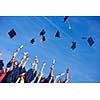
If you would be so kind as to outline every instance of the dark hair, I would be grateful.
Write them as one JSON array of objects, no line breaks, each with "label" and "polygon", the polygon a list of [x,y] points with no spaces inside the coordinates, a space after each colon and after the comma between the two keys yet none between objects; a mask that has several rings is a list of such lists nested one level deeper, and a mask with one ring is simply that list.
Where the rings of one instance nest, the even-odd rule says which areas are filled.
[{"label": "dark hair", "polygon": [[1,70],[4,65],[3,60],[0,60],[0,68]]},{"label": "dark hair", "polygon": [[9,61],[6,67],[8,68],[12,66],[12,63],[10,62]]}]

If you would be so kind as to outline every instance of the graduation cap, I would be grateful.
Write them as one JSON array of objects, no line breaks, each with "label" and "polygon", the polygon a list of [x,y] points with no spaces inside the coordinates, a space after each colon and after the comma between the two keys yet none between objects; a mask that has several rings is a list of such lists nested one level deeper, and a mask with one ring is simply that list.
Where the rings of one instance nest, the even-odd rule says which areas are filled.
[{"label": "graduation cap", "polygon": [[42,36],[41,42],[44,43],[46,39],[45,36]]},{"label": "graduation cap", "polygon": [[13,29],[9,32],[8,33],[11,39],[16,37],[16,33],[14,29]]},{"label": "graduation cap", "polygon": [[88,39],[86,37],[82,37],[82,39]]},{"label": "graduation cap", "polygon": [[33,44],[35,41],[35,39],[33,38],[30,40],[31,41],[29,42]]},{"label": "graduation cap", "polygon": [[71,48],[74,50],[76,47],[76,42],[72,42],[72,44]]},{"label": "graduation cap", "polygon": [[42,36],[46,33],[44,29],[43,28],[41,32],[40,33],[40,37],[42,34]]},{"label": "graduation cap", "polygon": [[55,37],[61,38],[60,37],[60,32],[57,30]]},{"label": "graduation cap", "polygon": [[94,43],[94,39],[93,41],[92,37],[89,37],[88,40],[87,40],[89,45],[92,46]]},{"label": "graduation cap", "polygon": [[64,23],[68,18],[69,16],[65,16],[64,19]]}]

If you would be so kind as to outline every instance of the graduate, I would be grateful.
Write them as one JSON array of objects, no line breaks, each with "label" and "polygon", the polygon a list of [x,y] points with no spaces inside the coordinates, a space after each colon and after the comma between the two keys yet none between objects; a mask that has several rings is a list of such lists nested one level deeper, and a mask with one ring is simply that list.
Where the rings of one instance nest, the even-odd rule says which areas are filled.
[{"label": "graduate", "polygon": [[11,78],[10,77],[13,69],[14,63],[16,65],[17,62],[15,60],[20,51],[23,47],[23,45],[22,45],[19,47],[18,48],[14,54],[13,55],[9,62],[7,63],[6,68],[5,70],[6,74],[2,81],[2,83],[11,83]]},{"label": "graduate", "polygon": [[36,77],[37,71],[38,61],[39,63],[38,58],[39,57],[35,56],[34,61],[31,68],[25,73],[25,83],[31,83],[34,79]]},{"label": "graduate", "polygon": [[34,82],[35,83],[40,83],[43,75],[43,71],[46,65],[46,62],[44,61],[41,69],[39,73]]},{"label": "graduate", "polygon": [[16,82],[17,83],[25,83],[25,77],[26,71],[25,67],[26,65],[29,60],[29,56],[27,56],[23,64],[21,65],[20,70],[19,76]]},{"label": "graduate", "polygon": [[22,70],[21,65],[22,67],[23,62],[27,56],[27,52],[24,52],[24,55],[21,60],[20,63],[16,60],[14,61],[11,72],[8,77],[7,80],[8,83],[15,83],[17,80]]},{"label": "graduate", "polygon": [[1,83],[6,74],[6,73],[3,68],[4,65],[3,60],[0,60],[0,83]]},{"label": "graduate", "polygon": [[[56,82],[58,83],[68,83],[70,78],[69,75],[70,68],[68,68],[70,67],[66,68],[66,76],[64,81],[60,79]],[[65,75],[62,73],[63,74],[59,76],[61,76]]]},{"label": "graduate", "polygon": [[55,58],[52,63],[52,65],[50,69],[50,72],[47,78],[46,77],[42,78],[40,82],[43,83],[53,83],[54,80],[53,77],[54,70]]}]

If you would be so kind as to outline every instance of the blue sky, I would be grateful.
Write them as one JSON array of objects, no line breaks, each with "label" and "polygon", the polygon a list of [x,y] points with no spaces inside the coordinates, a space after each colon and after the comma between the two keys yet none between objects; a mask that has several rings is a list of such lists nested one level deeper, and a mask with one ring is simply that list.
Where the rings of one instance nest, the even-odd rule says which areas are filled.
[{"label": "blue sky", "polygon": [[[63,20],[64,16],[0,16],[0,51],[2,51],[3,55],[0,59],[4,59],[5,66],[12,56],[15,51],[19,46],[23,44],[25,46],[24,47],[19,54],[17,58],[20,61],[24,51],[28,51],[29,53],[30,59],[26,66],[27,71],[31,66],[32,61],[33,63],[34,56],[38,55],[39,60],[38,71],[39,71],[41,67],[44,60],[46,60],[47,64],[45,69],[44,70],[44,76],[47,76],[49,72],[52,62],[53,59],[57,59],[56,60],[54,75],[56,75],[61,72],[65,72],[66,67],[70,65],[70,78],[71,76],[70,82],[73,83],[82,83],[100,82],[100,50],[99,52],[100,44],[100,17],[88,16],[89,17],[83,16],[70,16],[68,19],[73,29],[69,30],[68,27],[68,22],[64,23]],[[40,38],[39,34],[43,27],[46,31],[46,42],[43,44],[40,43]],[[82,40],[81,37],[83,36],[89,37],[91,36],[94,40],[95,42],[92,47],[89,46],[86,40]],[[17,34],[16,38],[14,39],[10,39],[8,35],[8,32],[13,28],[14,28]],[[76,41],[77,45],[75,46],[77,46],[75,50],[70,49],[71,43],[72,41]],[[55,34],[57,30],[59,30],[61,34],[61,38],[55,38]],[[35,41],[34,45],[30,44],[30,40],[35,37]],[[66,77],[62,77],[63,80]]]}]

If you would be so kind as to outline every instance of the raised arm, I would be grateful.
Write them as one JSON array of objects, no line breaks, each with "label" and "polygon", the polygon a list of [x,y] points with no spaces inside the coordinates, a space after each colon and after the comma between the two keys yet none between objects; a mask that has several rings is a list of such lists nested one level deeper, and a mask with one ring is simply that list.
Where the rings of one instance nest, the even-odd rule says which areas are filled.
[{"label": "raised arm", "polygon": [[57,79],[63,76],[65,73],[62,73],[58,74],[56,77],[55,75],[54,82],[55,84],[57,80]]},{"label": "raised arm", "polygon": [[70,78],[69,75],[70,68],[68,67],[66,70],[66,75],[64,83],[68,83]]},{"label": "raised arm", "polygon": [[51,83],[53,76],[54,68],[55,60],[53,60],[52,65],[50,69],[49,78],[49,83]]},{"label": "raised arm", "polygon": [[16,57],[21,49],[23,48],[23,45],[21,45],[16,51],[12,57],[10,61],[10,62],[14,62]]},{"label": "raised arm", "polygon": [[50,74],[49,74],[52,78],[54,70],[54,65],[52,65],[50,69]]},{"label": "raised arm", "polygon": [[18,66],[19,67],[21,67],[23,63],[27,56],[28,52],[24,52],[24,54]]},{"label": "raised arm", "polygon": [[49,83],[51,83],[53,76],[54,69],[54,65],[53,64],[50,70],[49,79]]},{"label": "raised arm", "polygon": [[26,60],[22,65],[22,68],[24,68],[29,60],[29,55],[28,57],[27,55]]},{"label": "raised arm", "polygon": [[37,56],[35,56],[34,61],[32,64],[33,70],[33,72],[34,74],[37,69],[38,61],[39,63]]},{"label": "raised arm", "polygon": [[38,75],[38,79],[37,83],[39,83],[41,78],[43,75],[43,71],[46,65],[46,64],[45,60],[40,71]]}]

